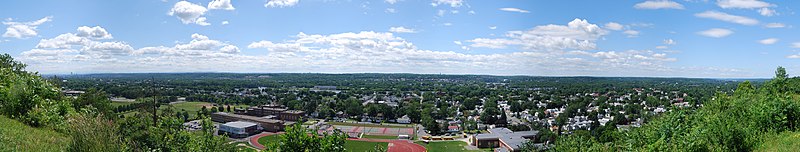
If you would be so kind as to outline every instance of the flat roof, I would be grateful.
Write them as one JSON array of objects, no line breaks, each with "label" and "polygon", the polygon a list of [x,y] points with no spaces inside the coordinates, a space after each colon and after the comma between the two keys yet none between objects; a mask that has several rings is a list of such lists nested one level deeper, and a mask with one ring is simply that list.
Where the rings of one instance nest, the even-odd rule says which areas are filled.
[{"label": "flat roof", "polygon": [[527,142],[529,138],[536,136],[540,131],[524,131],[514,132],[507,128],[494,128],[487,130],[491,133],[485,134],[481,134],[475,135],[475,139],[482,140],[499,139],[499,140],[513,149],[517,149]]},{"label": "flat roof", "polygon": [[223,115],[233,117],[240,119],[248,120],[250,121],[254,121],[258,123],[281,123],[281,121],[279,120],[270,119],[258,117],[243,115],[233,114],[222,112],[217,112],[212,114],[213,115]]},{"label": "flat roof", "polygon": [[222,125],[238,128],[245,128],[250,127],[258,125],[256,124],[251,122],[241,121],[236,121],[232,122],[229,122]]}]

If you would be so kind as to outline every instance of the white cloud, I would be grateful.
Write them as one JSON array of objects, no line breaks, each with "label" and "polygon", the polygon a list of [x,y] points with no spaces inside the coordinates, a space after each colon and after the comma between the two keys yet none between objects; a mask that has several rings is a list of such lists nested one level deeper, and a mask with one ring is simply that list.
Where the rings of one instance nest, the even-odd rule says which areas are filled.
[{"label": "white cloud", "polygon": [[525,13],[529,13],[529,11],[517,8],[500,8],[499,10],[503,11],[514,12]]},{"label": "white cloud", "polygon": [[625,27],[624,26],[618,23],[614,22],[609,22],[604,25],[604,28],[611,30],[615,30],[616,31],[621,30]]},{"label": "white cloud", "polygon": [[[708,68],[684,67],[669,67],[664,64],[679,60],[667,54],[646,50],[608,51],[570,51],[574,49],[543,51],[522,49],[518,52],[486,54],[468,54],[449,51],[437,51],[421,49],[404,39],[392,33],[384,32],[361,31],[326,35],[300,33],[286,40],[274,41],[258,41],[246,46],[259,52],[244,54],[234,45],[199,34],[191,34],[191,42],[174,44],[174,46],[148,46],[140,48],[133,48],[125,42],[111,41],[101,41],[66,33],[54,39],[65,40],[62,44],[75,44],[62,49],[58,48],[36,48],[22,53],[20,59],[29,64],[31,69],[48,73],[145,72],[289,72],[360,73],[367,72],[390,73],[437,73],[460,74],[537,75],[555,76],[572,75],[605,76],[720,76],[733,70],[718,69],[708,73],[701,73]],[[567,25],[545,25],[535,27],[528,31],[510,31],[507,39],[526,40],[525,36],[546,36],[557,39],[595,40],[605,35],[597,31],[600,27],[578,19]],[[471,42],[453,41],[457,44]],[[470,48],[462,47],[465,51]]]},{"label": "white cloud", "polygon": [[198,18],[195,22],[195,24],[203,26],[205,26],[212,25],[206,21],[208,19],[205,17],[202,17]]},{"label": "white cloud", "polygon": [[729,8],[736,8],[751,9],[769,7],[773,6],[772,4],[765,2],[757,0],[717,0],[717,5],[722,8],[728,9]]},{"label": "white cloud", "polygon": [[640,9],[684,9],[684,6],[679,3],[673,1],[667,0],[649,0],[644,2],[635,4],[633,8]]},{"label": "white cloud", "polygon": [[113,38],[111,34],[109,33],[103,28],[99,26],[92,27],[84,26],[80,26],[82,27],[78,27],[76,35],[82,37],[88,37],[98,39],[109,39]]},{"label": "white cloud", "polygon": [[794,42],[796,43],[792,43],[792,48],[800,48],[800,42]]},{"label": "white cloud", "polygon": [[727,36],[734,33],[733,32],[733,31],[727,29],[717,28],[713,28],[708,30],[698,32],[698,34],[709,37],[718,38],[726,37]]},{"label": "white cloud", "polygon": [[462,42],[460,41],[453,41],[454,43],[458,45],[462,45]]},{"label": "white cloud", "polygon": [[496,27],[498,26],[489,26],[488,28],[493,30],[498,28]]},{"label": "white cloud", "polygon": [[205,7],[185,1],[180,1],[174,4],[173,8],[167,13],[171,16],[175,16],[184,24],[188,24],[193,23],[201,25],[207,24],[209,24],[205,22],[205,17],[201,17],[208,11]]},{"label": "white cloud", "polygon": [[659,49],[668,49],[668,46],[657,46],[654,48]]},{"label": "white cloud", "polygon": [[787,56],[787,58],[794,59],[800,59],[800,54],[795,54]]},{"label": "white cloud", "polygon": [[400,1],[403,1],[401,0],[384,0],[385,2],[390,4],[394,4]]},{"label": "white cloud", "polygon": [[566,49],[587,50],[595,49],[596,47],[595,40],[609,32],[594,24],[592,24],[585,20],[576,19],[565,25],[549,25],[537,26],[532,29],[525,31],[510,31],[506,34],[506,38],[498,38],[494,39],[486,38],[479,38],[467,41],[472,42],[471,47],[480,47],[497,49],[500,48],[505,48],[509,46],[518,46],[526,50],[562,50]]},{"label": "white cloud", "polygon": [[388,30],[391,32],[396,33],[416,33],[417,31],[413,29],[406,28],[401,26],[402,27],[392,27]]},{"label": "white cloud", "polygon": [[213,0],[208,4],[207,8],[212,10],[214,9],[231,10],[235,10],[235,9],[231,3],[231,0]]},{"label": "white cloud", "polygon": [[786,25],[782,23],[769,23],[765,25],[765,27],[770,28],[782,28],[786,27]]},{"label": "white cloud", "polygon": [[777,15],[777,12],[774,10],[767,8],[763,8],[759,9],[759,11],[760,15],[765,16],[772,16]]},{"label": "white cloud", "polygon": [[626,34],[628,37],[637,37],[640,33],[639,31],[631,30],[627,30],[622,33]]},{"label": "white cloud", "polygon": [[396,13],[397,11],[393,8],[388,8],[384,11],[387,13]]},{"label": "white cloud", "polygon": [[727,22],[740,24],[745,25],[755,25],[759,23],[759,21],[751,18],[741,16],[731,15],[726,13],[714,11],[706,11],[704,12],[695,14],[696,17],[713,19]]},{"label": "white cloud", "polygon": [[11,18],[6,21],[2,22],[3,24],[9,26],[6,28],[6,32],[1,36],[6,37],[11,37],[20,39],[32,37],[38,35],[37,28],[40,25],[47,22],[52,21],[51,16],[48,16],[41,19],[35,21],[27,22],[12,22]]},{"label": "white cloud", "polygon": [[766,38],[768,39],[759,40],[758,42],[762,44],[769,45],[774,44],[780,40],[776,38]]},{"label": "white cloud", "polygon": [[229,24],[229,21],[222,21],[221,23],[222,25],[226,25]]},{"label": "white cloud", "polygon": [[448,22],[447,23],[443,23],[442,25],[447,26],[452,26],[453,24]]},{"label": "white cloud", "polygon": [[433,3],[430,4],[435,7],[442,4],[449,5],[452,7],[459,7],[463,5],[463,0],[433,0]]},{"label": "white cloud", "polygon": [[268,0],[264,7],[270,8],[271,7],[279,7],[281,8],[286,7],[290,7],[295,5],[300,1],[298,0]]},{"label": "white cloud", "polygon": [[665,39],[664,41],[663,39],[663,44],[670,45],[674,45],[678,43],[672,39]]}]

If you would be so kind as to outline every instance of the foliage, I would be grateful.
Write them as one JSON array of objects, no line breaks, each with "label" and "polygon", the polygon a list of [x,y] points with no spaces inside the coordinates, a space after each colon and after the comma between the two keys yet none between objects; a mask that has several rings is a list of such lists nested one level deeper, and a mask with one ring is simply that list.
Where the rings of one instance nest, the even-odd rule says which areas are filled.
[{"label": "foliage", "polygon": [[337,152],[345,152],[345,142],[347,135],[339,131],[335,131],[330,134],[325,133],[321,137],[310,133],[315,133],[316,131],[309,129],[307,129],[301,125],[303,123],[296,123],[293,125],[285,127],[285,133],[278,135],[281,139],[277,142],[269,144],[267,150],[285,152],[312,152],[316,151]]},{"label": "foliage", "polygon": [[767,137],[773,137],[777,132],[792,131],[797,131],[800,123],[800,103],[792,97],[792,91],[800,86],[795,80],[800,78],[787,78],[784,68],[778,68],[775,78],[767,82],[760,88],[756,89],[747,81],[741,83],[733,96],[719,93],[710,100],[705,102],[702,108],[693,111],[688,109],[676,109],[657,118],[639,128],[635,128],[629,131],[619,131],[624,136],[605,142],[599,142],[589,137],[577,135],[571,135],[559,138],[552,150],[557,151],[752,151],[761,145]]},{"label": "foliage", "polygon": [[127,151],[127,147],[122,136],[118,134],[118,126],[111,121],[103,118],[102,114],[82,113],[70,116],[69,130],[72,141],[69,146],[69,151]]},{"label": "foliage", "polygon": [[65,126],[65,118],[69,113],[73,111],[69,102],[62,98],[59,88],[50,83],[37,74],[23,71],[25,65],[19,62],[15,61],[6,54],[0,56],[0,114],[9,116],[14,119],[17,119],[27,124],[38,127],[44,126],[54,128],[62,131]]},{"label": "foliage", "polygon": [[95,108],[95,111],[100,113],[105,116],[110,117],[114,115],[110,100],[108,95],[104,91],[95,89],[96,88],[90,88],[82,94],[77,97],[77,99],[73,100],[73,104],[72,104],[75,109],[81,109],[89,107]]}]

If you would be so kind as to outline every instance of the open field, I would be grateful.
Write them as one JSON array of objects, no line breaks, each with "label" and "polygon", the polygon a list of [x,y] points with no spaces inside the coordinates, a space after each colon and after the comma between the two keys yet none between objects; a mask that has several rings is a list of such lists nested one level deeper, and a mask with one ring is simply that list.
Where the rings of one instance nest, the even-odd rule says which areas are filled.
[{"label": "open field", "polygon": [[259,143],[265,146],[269,144],[270,143],[278,142],[280,140],[280,136],[277,134],[273,135],[271,135],[262,137],[258,139],[258,143]]},{"label": "open field", "polygon": [[71,140],[67,136],[45,128],[34,128],[12,119],[8,118],[5,116],[0,116],[0,139],[0,151],[65,151]]},{"label": "open field", "polygon": [[377,146],[382,146],[384,150],[388,148],[388,143],[384,142],[373,142],[361,141],[347,140],[345,143],[345,147],[347,151],[352,152],[362,152],[369,151],[373,149]]},{"label": "open field", "polygon": [[111,104],[112,107],[116,107],[126,105],[134,104],[135,103],[139,103],[137,102],[124,102],[112,101]]},{"label": "open field", "polygon": [[491,149],[472,150],[468,150],[464,147],[468,144],[467,143],[460,141],[449,141],[445,142],[431,142],[427,143],[423,142],[414,142],[417,144],[424,146],[427,150],[429,152],[477,152],[490,151],[494,151]]}]

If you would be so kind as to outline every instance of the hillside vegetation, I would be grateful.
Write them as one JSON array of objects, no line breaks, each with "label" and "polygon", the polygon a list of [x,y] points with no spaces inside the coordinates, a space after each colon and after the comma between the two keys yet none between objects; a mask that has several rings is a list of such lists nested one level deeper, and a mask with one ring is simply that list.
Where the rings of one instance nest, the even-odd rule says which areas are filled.
[{"label": "hillside vegetation", "polygon": [[719,93],[713,98],[698,109],[679,109],[671,111],[640,127],[626,131],[621,130],[612,135],[611,140],[604,141],[586,134],[574,134],[558,139],[551,151],[752,151],[762,147],[768,151],[782,151],[787,146],[797,145],[800,139],[793,137],[797,134],[788,133],[780,134],[784,132],[798,131],[800,123],[800,103],[796,97],[800,92],[800,78],[788,78],[784,68],[779,67],[776,72],[776,76],[759,88],[755,88],[751,83],[746,81],[740,84],[733,94]]}]

